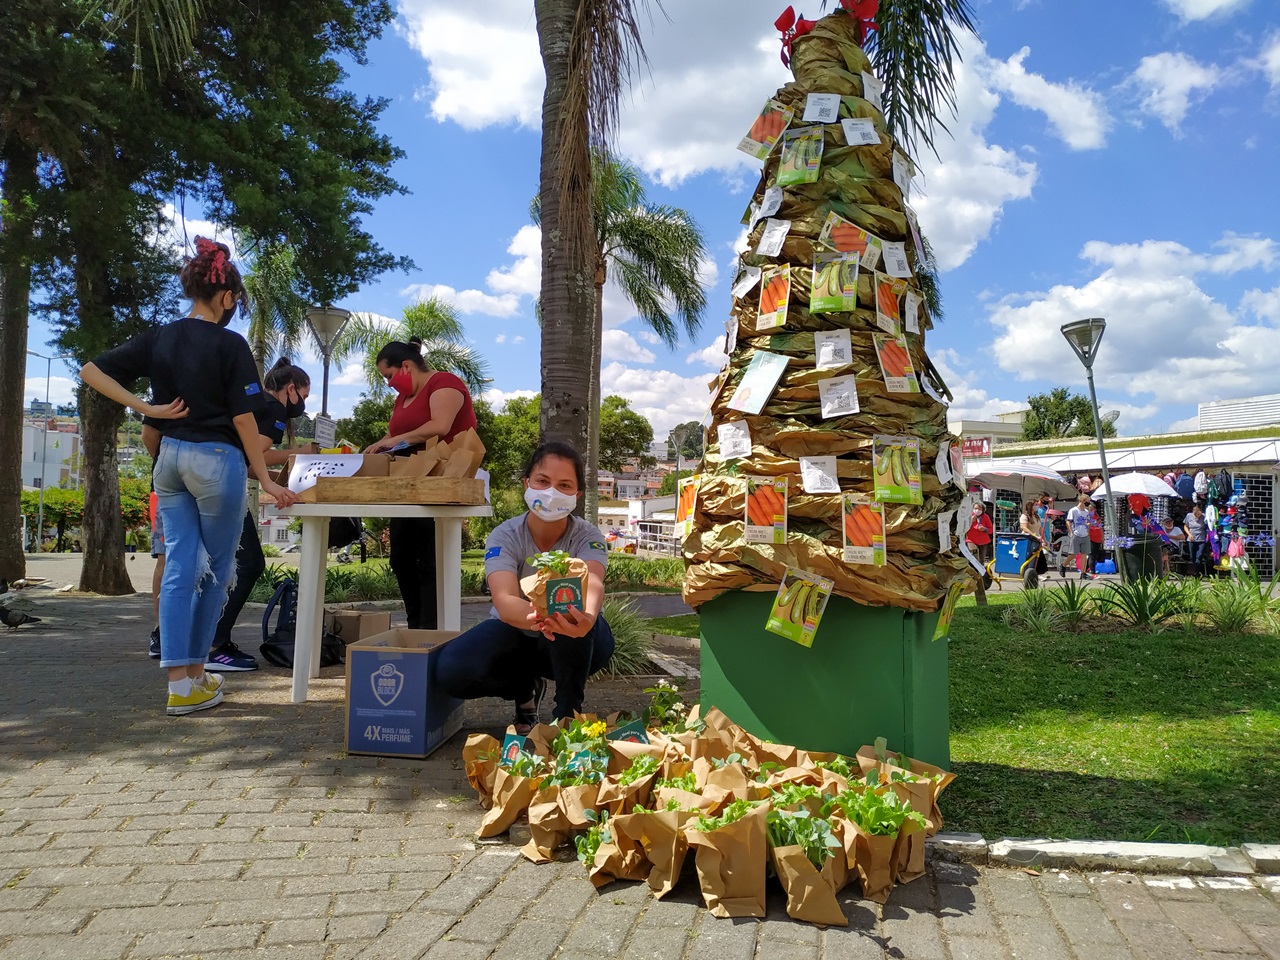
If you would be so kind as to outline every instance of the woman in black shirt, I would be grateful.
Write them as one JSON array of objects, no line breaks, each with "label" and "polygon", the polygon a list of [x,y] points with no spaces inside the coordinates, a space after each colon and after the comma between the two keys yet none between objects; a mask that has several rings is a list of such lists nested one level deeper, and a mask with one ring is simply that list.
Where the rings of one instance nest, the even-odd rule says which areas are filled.
[{"label": "woman in black shirt", "polygon": [[[149,331],[95,359],[81,370],[82,381],[103,395],[151,418],[166,421],[153,476],[166,534],[166,568],[160,596],[161,665],[169,671],[168,715],[183,715],[215,706],[223,700],[221,676],[204,672],[208,650],[234,574],[235,552],[245,510],[247,460],[264,491],[282,507],[296,502],[297,496],[272,481],[264,461],[255,415],[263,403],[256,365],[245,339],[225,328],[247,295],[227,246],[197,237],[196,256],[186,263],[180,276],[184,294],[192,300],[190,315]],[[135,396],[125,385],[149,377],[153,403]]]}]

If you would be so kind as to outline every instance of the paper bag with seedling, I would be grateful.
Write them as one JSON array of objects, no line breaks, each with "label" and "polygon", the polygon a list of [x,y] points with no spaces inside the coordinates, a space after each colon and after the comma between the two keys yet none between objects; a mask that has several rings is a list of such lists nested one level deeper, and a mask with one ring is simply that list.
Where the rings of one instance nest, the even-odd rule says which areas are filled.
[{"label": "paper bag with seedling", "polygon": [[587,569],[585,562],[562,551],[548,551],[529,558],[527,562],[538,570],[537,574],[524,578],[519,585],[534,607],[540,618],[563,612],[571,607],[579,611],[584,610]]},{"label": "paper bag with seedling", "polygon": [[927,805],[914,807],[926,818],[925,837],[932,837],[940,831],[943,825],[943,817],[938,805],[938,797],[954,779],[955,775],[940,768],[909,757],[903,752],[892,752],[887,749],[887,740],[882,737],[876,739],[873,745],[865,745],[858,750],[856,757],[863,774],[876,769],[880,785],[895,781],[922,782],[928,785],[929,800]]},{"label": "paper bag with seedling", "polygon": [[661,763],[658,757],[651,754],[641,754],[635,758],[629,766],[615,774],[611,774],[600,784],[597,804],[615,815],[632,809],[637,805],[646,806],[649,802],[653,784],[660,772]]},{"label": "paper bag with seedling", "polygon": [[698,814],[693,810],[674,809],[670,810],[660,809],[654,812],[637,812],[632,816],[619,816],[614,825],[618,833],[639,843],[646,858],[652,865],[647,882],[656,899],[660,899],[672,890],[680,875],[688,850],[688,842],[684,829],[687,822]]},{"label": "paper bag with seedling", "polygon": [[836,894],[847,879],[847,871],[843,868],[844,850],[829,821],[804,809],[793,811],[770,810],[766,818],[770,851],[777,876],[787,895],[787,912],[792,918],[820,925],[847,926],[847,921],[836,899]]},{"label": "paper bag with seedling", "polygon": [[477,832],[480,838],[492,837],[505,832],[528,807],[533,796],[541,784],[542,774],[522,776],[504,767],[498,770],[495,779],[492,806],[483,819]]},{"label": "paper bag with seedling", "polygon": [[481,805],[487,809],[492,806],[495,780],[498,772],[501,747],[495,738],[486,734],[470,734],[467,739],[463,751],[464,766],[468,782],[476,791]]},{"label": "paper bag with seedling", "polygon": [[[583,837],[578,838],[579,858],[588,864],[588,878],[597,889],[614,880],[630,880],[645,881],[649,877],[652,867],[640,843],[620,828],[620,824],[632,817],[652,816],[648,814],[626,814],[614,817],[606,811],[601,811],[597,822]],[[592,853],[593,832],[599,841]]]},{"label": "paper bag with seedling", "polygon": [[763,917],[766,911],[765,890],[767,847],[766,817],[769,808],[767,803],[755,804],[745,800],[736,800],[717,817],[700,816],[686,825],[685,832],[689,845],[697,851],[695,863],[704,901],[709,911],[716,917]]}]

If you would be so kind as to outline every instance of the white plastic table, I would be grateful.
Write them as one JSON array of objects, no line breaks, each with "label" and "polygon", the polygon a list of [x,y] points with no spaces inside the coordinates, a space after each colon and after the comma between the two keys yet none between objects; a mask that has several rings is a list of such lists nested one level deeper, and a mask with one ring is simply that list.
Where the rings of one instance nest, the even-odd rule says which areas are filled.
[{"label": "white plastic table", "polygon": [[436,518],[436,583],[439,630],[461,630],[461,522],[463,518],[492,516],[489,504],[474,506],[453,505],[300,503],[281,511],[282,515],[299,517],[302,521],[301,550],[298,572],[298,605],[291,700],[296,703],[306,702],[308,680],[319,675],[329,521],[335,517]]}]

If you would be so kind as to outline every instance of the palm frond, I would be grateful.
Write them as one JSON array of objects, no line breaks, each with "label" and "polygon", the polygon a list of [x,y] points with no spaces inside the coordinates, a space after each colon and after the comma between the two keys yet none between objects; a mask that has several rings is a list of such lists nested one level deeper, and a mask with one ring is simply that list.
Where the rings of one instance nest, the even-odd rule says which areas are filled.
[{"label": "palm frond", "polygon": [[428,298],[405,307],[402,320],[390,322],[373,314],[353,314],[335,345],[333,355],[339,364],[355,354],[363,354],[363,368],[371,393],[379,397],[387,390],[386,383],[376,366],[376,355],[387,343],[396,340],[406,342],[415,337],[422,341],[424,361],[432,368],[452,372],[461,378],[473,392],[479,392],[488,381],[488,364],[467,341],[456,310],[451,303],[440,298]]},{"label": "palm frond", "polygon": [[[690,338],[697,333],[706,304],[706,296],[699,279],[700,266],[706,255],[704,239],[699,228],[684,210],[655,206],[632,210],[615,222],[608,253],[620,283],[645,322],[670,346],[675,346],[675,330],[670,315],[674,310]],[[649,297],[638,287],[642,284],[653,289]]]},{"label": "palm frond", "polygon": [[133,36],[134,63],[137,68],[142,65],[145,39],[150,52],[152,65],[157,72],[176,68],[190,56],[200,20],[206,10],[206,0],[97,0],[86,10],[85,21],[97,15],[105,14],[109,27],[116,36],[129,31]]},{"label": "palm frond", "polygon": [[958,36],[965,31],[977,33],[969,0],[881,0],[876,18],[879,28],[870,35],[867,46],[876,73],[884,85],[882,98],[887,129],[910,153],[912,144],[922,144],[935,154],[934,129],[947,129],[941,118],[944,111],[954,117],[956,107],[954,95],[954,64],[960,61]]}]

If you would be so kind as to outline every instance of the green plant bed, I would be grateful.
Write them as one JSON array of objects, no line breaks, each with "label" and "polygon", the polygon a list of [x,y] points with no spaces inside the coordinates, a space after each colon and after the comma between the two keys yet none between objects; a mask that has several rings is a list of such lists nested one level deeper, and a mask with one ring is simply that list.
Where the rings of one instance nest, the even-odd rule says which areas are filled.
[{"label": "green plant bed", "polygon": [[1109,617],[1098,631],[1086,620],[1076,634],[1062,628],[1040,637],[1006,626],[1002,611],[1018,601],[1017,595],[993,596],[989,607],[975,607],[971,597],[962,600],[951,630],[950,699],[952,769],[959,775],[943,799],[946,829],[978,832],[988,837],[1023,836],[1119,840],[1157,839],[1231,844],[1280,841],[1280,643],[1259,633],[1216,633],[1204,628],[1151,631],[1125,627]]}]

